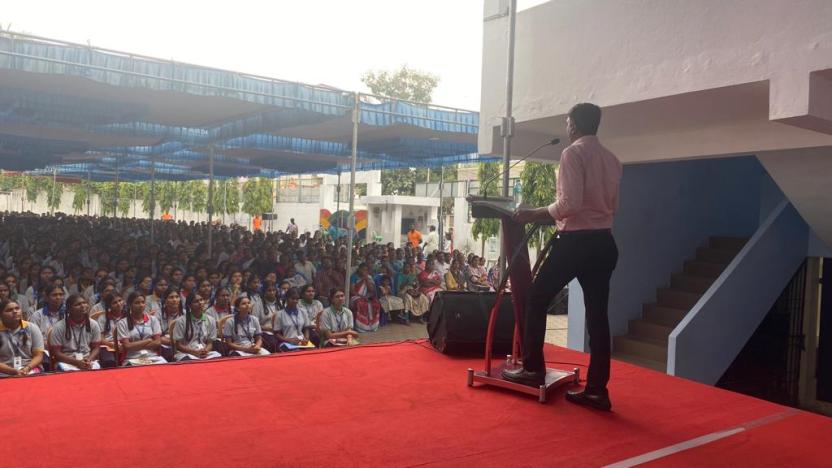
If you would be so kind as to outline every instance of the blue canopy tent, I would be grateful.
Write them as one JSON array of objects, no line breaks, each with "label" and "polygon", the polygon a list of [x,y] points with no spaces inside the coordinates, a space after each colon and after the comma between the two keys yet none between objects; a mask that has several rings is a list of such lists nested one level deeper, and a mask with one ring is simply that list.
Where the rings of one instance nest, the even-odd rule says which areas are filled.
[{"label": "blue canopy tent", "polygon": [[350,214],[356,170],[408,167],[434,167],[477,160],[478,112],[421,104],[160,59],[24,34],[0,31],[0,167],[36,173],[101,180],[209,179],[209,193],[215,177],[263,176],[272,178],[285,174],[350,172]]}]

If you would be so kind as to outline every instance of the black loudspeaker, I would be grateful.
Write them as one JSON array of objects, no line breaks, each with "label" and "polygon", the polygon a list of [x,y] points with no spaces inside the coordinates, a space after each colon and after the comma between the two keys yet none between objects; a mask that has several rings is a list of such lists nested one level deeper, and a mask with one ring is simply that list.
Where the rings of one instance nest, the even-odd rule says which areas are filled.
[{"label": "black loudspeaker", "polygon": [[271,220],[277,220],[277,214],[275,213],[263,213],[262,218],[262,220],[266,221]]},{"label": "black loudspeaker", "polygon": [[[438,351],[449,355],[484,356],[486,336],[490,311],[496,299],[496,292],[472,292],[440,291],[436,295],[430,308],[428,319],[428,331],[431,343]],[[501,356],[511,353],[514,324],[514,312],[510,296],[506,293],[502,298],[494,333],[493,354]]]}]

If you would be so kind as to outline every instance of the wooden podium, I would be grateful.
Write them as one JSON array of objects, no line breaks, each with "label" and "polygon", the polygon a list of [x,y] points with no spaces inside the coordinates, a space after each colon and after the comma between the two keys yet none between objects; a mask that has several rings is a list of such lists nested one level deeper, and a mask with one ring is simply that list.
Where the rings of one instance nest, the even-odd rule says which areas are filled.
[{"label": "wooden podium", "polygon": [[[469,368],[467,372],[467,384],[472,387],[477,383],[504,388],[536,396],[541,403],[545,403],[549,392],[554,389],[566,384],[579,382],[579,368],[574,368],[571,372],[547,367],[544,383],[538,387],[534,387],[505,380],[501,374],[504,368],[515,368],[522,365],[518,357],[522,348],[521,337],[524,324],[528,288],[531,284],[543,260],[547,255],[551,246],[551,241],[541,253],[532,269],[530,266],[527,246],[530,239],[543,224],[554,225],[554,220],[549,223],[536,223],[527,231],[524,225],[515,222],[512,218],[516,205],[512,198],[496,197],[468,196],[467,201],[471,204],[472,216],[476,218],[500,219],[502,226],[502,247],[508,265],[500,280],[495,301],[490,312],[485,345],[484,370],[479,371]],[[501,364],[492,363],[493,336],[502,296],[506,293],[509,278],[513,287],[512,301],[514,306],[515,324],[512,349],[512,354]]]}]

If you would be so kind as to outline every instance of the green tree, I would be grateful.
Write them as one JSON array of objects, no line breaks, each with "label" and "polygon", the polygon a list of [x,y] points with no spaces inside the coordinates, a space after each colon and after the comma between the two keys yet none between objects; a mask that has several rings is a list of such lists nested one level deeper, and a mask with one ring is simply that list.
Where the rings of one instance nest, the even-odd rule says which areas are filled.
[{"label": "green tree", "polygon": [[187,183],[191,195],[191,210],[197,214],[197,218],[199,221],[199,214],[206,212],[207,206],[207,184],[202,180],[193,180],[188,182]]},{"label": "green tree", "polygon": [[95,182],[92,184],[93,188],[93,192],[99,196],[102,215],[106,216],[111,214],[115,214],[116,208],[116,202],[114,197],[115,185],[113,182]]},{"label": "green tree", "polygon": [[60,206],[62,200],[64,185],[61,183],[50,179],[49,184],[48,190],[46,191],[47,199],[47,206],[49,207],[50,211],[54,213]]},{"label": "green tree", "polygon": [[[494,162],[492,163],[480,163],[478,169],[478,178],[480,182],[486,181],[486,184],[480,186],[479,191],[480,194],[484,193],[497,194],[497,179],[500,172],[500,163]],[[475,239],[481,239],[481,255],[484,256],[485,242],[487,239],[498,234],[500,225],[499,219],[487,219],[477,218],[473,224],[472,229],[472,234]]]},{"label": "green tree", "polygon": [[159,206],[163,213],[169,213],[174,204],[176,196],[176,192],[175,183],[170,181],[165,181],[163,182],[157,182],[156,184],[159,191],[157,199]]},{"label": "green tree", "polygon": [[[557,165],[553,164],[538,162],[526,162],[520,176],[522,200],[524,204],[536,207],[546,206],[550,204],[554,201],[557,181],[556,182]],[[553,226],[541,228],[539,235],[532,238],[530,242],[530,246],[536,247],[539,253],[543,246],[551,237],[555,231]]]},{"label": "green tree", "polygon": [[47,187],[47,182],[45,177],[35,176],[24,176],[23,185],[25,192],[27,201],[33,204],[37,202],[39,194],[45,191]]},{"label": "green tree", "polygon": [[91,196],[92,187],[86,182],[82,182],[73,186],[73,197],[72,206],[76,215],[86,208],[87,203]]},{"label": "green tree", "polygon": [[138,198],[138,189],[139,183],[135,182],[121,182],[119,185],[118,210],[122,217],[127,217],[130,213],[130,209],[132,205],[132,201]]},{"label": "green tree", "polygon": [[409,168],[403,168],[399,169],[386,169],[381,171],[382,194],[386,195],[409,195],[411,196],[415,194],[416,170]]},{"label": "green tree", "polygon": [[362,82],[369,88],[371,93],[376,95],[412,101],[420,103],[429,103],[432,99],[432,94],[441,79],[436,75],[413,69],[403,65],[399,69],[390,71],[383,70],[369,71],[363,74],[361,78]]},{"label": "green tree", "polygon": [[268,179],[260,178],[249,178],[243,186],[242,195],[242,211],[253,217],[261,215],[272,210],[273,204],[272,182]]},{"label": "green tree", "polygon": [[173,182],[175,195],[174,200],[174,219],[176,219],[178,209],[189,210],[192,208],[193,195],[191,191],[191,188],[188,182]]},{"label": "green tree", "polygon": [[159,183],[146,182],[142,184],[144,189],[141,197],[142,201],[142,207],[143,211],[149,215],[154,211],[154,216],[157,216],[156,210],[151,210],[153,203],[150,201],[153,199],[157,205],[158,204],[159,196]]},{"label": "green tree", "polygon": [[215,188],[213,194],[212,206],[215,214],[219,215],[236,213],[239,209],[240,201],[240,194],[238,181],[234,178],[230,178],[224,180],[215,182]]},{"label": "green tree", "polygon": [[[369,88],[372,94],[397,99],[407,100],[419,103],[430,103],[432,99],[432,94],[439,82],[439,76],[409,68],[405,64],[400,69],[389,71],[368,71],[361,78],[363,83]],[[429,169],[398,168],[400,169],[386,169],[381,171],[382,195],[415,195],[415,183],[427,181]],[[435,173],[430,173],[430,180],[439,180],[439,171],[434,169]]]}]

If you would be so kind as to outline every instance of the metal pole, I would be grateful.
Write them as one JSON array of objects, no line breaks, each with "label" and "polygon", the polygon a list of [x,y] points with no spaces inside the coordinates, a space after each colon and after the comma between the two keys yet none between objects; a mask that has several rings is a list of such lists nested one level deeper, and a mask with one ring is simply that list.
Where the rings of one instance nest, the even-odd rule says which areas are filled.
[{"label": "metal pole", "polygon": [[118,158],[116,158],[115,168],[116,170],[115,175],[114,198],[114,208],[113,217],[116,218],[118,209],[119,197],[120,193],[119,192],[119,171]]},{"label": "metal pole", "polygon": [[336,213],[340,211],[341,193],[341,172],[339,169],[337,178],[336,195]]},{"label": "metal pole", "polygon": [[[513,89],[515,42],[516,12],[516,0],[509,0],[508,23],[507,71],[506,82],[506,114],[502,121],[501,132],[503,139],[503,158],[502,197],[509,197],[509,179],[511,151],[511,140],[513,136],[514,128],[514,118],[512,114],[513,102]],[[499,261],[500,274],[502,275],[505,270],[506,263],[505,250],[501,245]]]},{"label": "metal pole", "polygon": [[155,197],[155,159],[151,159],[151,174],[150,197],[150,210],[149,214],[150,220],[150,235],[151,245],[155,240],[155,231],[154,227],[155,219],[155,206],[156,202]]},{"label": "metal pole", "polygon": [[88,175],[86,191],[87,216],[90,216],[90,209],[92,192],[91,179],[91,171],[88,171]]},{"label": "metal pole", "polygon": [[226,221],[227,203],[227,197],[228,179],[226,179],[223,183],[223,206],[222,221],[224,225]]},{"label": "metal pole", "polygon": [[359,93],[354,93],[354,106],[352,118],[353,124],[352,147],[351,169],[349,191],[349,215],[347,220],[348,238],[345,278],[345,290],[346,304],[349,304],[350,292],[350,274],[352,259],[352,254],[354,235],[353,231],[355,226],[354,219],[354,190],[357,160],[357,144],[360,116],[360,108]]},{"label": "metal pole", "polygon": [[210,260],[212,257],[212,244],[213,238],[212,234],[213,206],[214,176],[214,146],[209,146],[209,174],[208,197],[208,256]]},{"label": "metal pole", "polygon": [[[53,166],[53,182],[52,186],[51,195],[52,200],[56,199],[55,198],[56,180],[56,174],[57,168]],[[50,206],[51,213],[54,214],[54,208]]]},{"label": "metal pole", "polygon": [[444,184],[444,164],[440,169],[439,192],[439,200],[440,202],[438,210],[438,230],[439,242],[438,244],[440,252],[444,252],[444,219],[443,206]]}]

